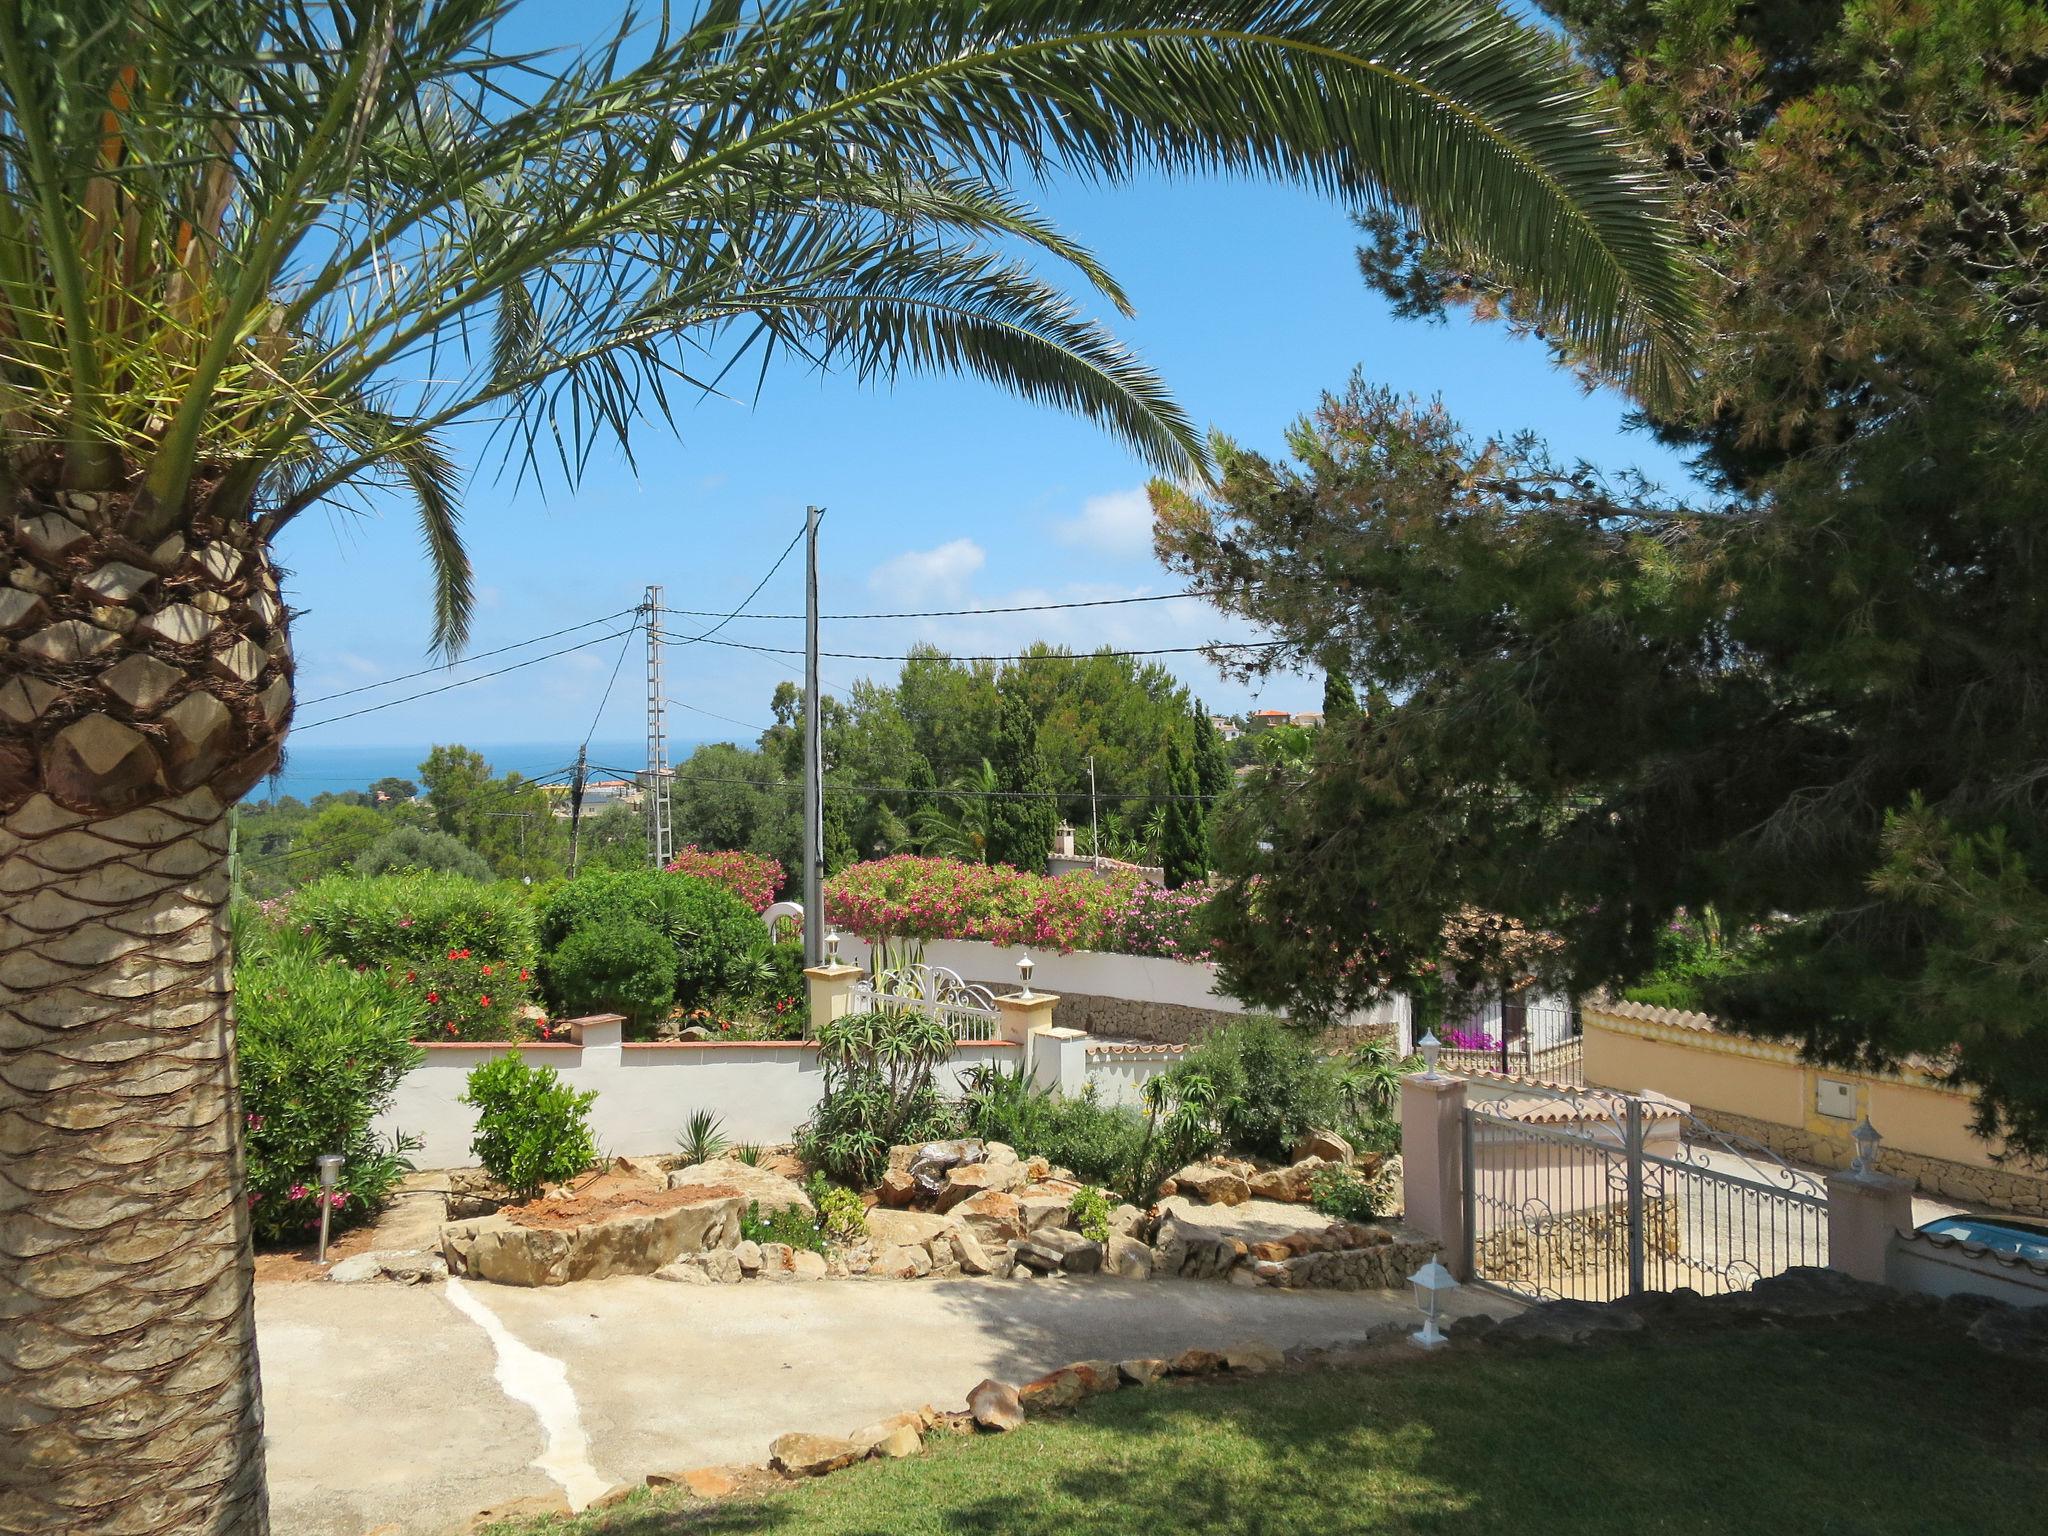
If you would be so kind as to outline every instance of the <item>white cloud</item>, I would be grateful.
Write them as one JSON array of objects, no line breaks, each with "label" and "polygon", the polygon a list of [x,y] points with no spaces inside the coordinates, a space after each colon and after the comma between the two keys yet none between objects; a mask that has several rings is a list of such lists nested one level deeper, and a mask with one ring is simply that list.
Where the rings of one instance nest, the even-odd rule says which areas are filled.
[{"label": "white cloud", "polygon": [[987,558],[985,550],[972,539],[962,537],[928,550],[908,551],[878,565],[869,577],[869,588],[879,593],[892,593],[906,599],[920,594],[959,597],[969,579],[984,567]]},{"label": "white cloud", "polygon": [[1142,487],[1093,496],[1084,503],[1079,516],[1056,523],[1052,532],[1060,543],[1118,557],[1143,557],[1150,553],[1152,545],[1152,516],[1147,494]]}]

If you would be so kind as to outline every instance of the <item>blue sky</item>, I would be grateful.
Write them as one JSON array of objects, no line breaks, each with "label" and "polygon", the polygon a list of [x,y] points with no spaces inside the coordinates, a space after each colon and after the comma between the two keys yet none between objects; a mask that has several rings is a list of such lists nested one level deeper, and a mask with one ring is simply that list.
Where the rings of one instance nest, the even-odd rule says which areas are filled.
[{"label": "blue sky", "polygon": [[[725,610],[742,599],[799,527],[807,501],[825,505],[822,584],[825,612],[987,605],[1169,591],[1177,585],[1150,557],[1142,464],[1088,424],[1018,402],[975,380],[916,377],[873,388],[787,366],[771,373],[757,402],[686,402],[672,435],[654,425],[638,438],[639,478],[614,458],[600,461],[576,488],[521,486],[472,454],[465,522],[481,600],[471,650],[486,650],[630,606],[655,581],[673,607]],[[1624,434],[1619,398],[1585,394],[1534,345],[1461,320],[1435,326],[1395,320],[1359,280],[1346,210],[1289,187],[1211,180],[1047,188],[1043,206],[1106,259],[1139,311],[1115,327],[1161,373],[1197,422],[1274,451],[1287,425],[1360,367],[1371,381],[1441,399],[1475,434],[1534,428],[1561,454],[1678,482],[1683,466],[1645,436]],[[376,519],[309,513],[282,537],[304,700],[425,667],[432,605],[416,532],[402,507]],[[618,641],[499,678],[309,731],[324,716],[432,686],[438,677],[299,711],[293,746],[577,741],[589,730],[620,649]],[[1067,614],[825,626],[825,650],[897,652],[924,638],[962,652],[1006,653],[1040,637],[1080,646],[1183,646],[1237,634],[1204,604],[1189,601]],[[776,680],[798,674],[786,659],[698,646],[669,653],[669,694],[704,711],[759,725]],[[601,739],[635,738],[645,695],[637,640],[596,730]],[[1242,709],[1260,702],[1191,655],[1166,660],[1217,709]],[[802,608],[801,563],[793,556],[753,606],[774,613]],[[1314,708],[1321,680],[1281,677],[1263,686],[1264,705]],[[670,731],[679,739],[748,737],[726,722],[676,709]],[[799,624],[737,622],[724,633],[764,645],[800,646]],[[893,666],[828,660],[828,686]],[[517,655],[456,668],[450,679],[519,659]]]}]

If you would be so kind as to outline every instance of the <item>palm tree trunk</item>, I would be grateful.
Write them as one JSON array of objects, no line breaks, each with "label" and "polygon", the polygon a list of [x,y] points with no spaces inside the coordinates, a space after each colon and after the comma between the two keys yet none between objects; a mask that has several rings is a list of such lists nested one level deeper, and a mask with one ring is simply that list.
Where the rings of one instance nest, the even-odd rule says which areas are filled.
[{"label": "palm tree trunk", "polygon": [[226,808],[275,762],[290,703],[290,663],[274,576],[263,554],[228,537],[175,537],[146,552],[101,529],[105,499],[78,497],[0,529],[8,569],[0,600],[0,996],[0,1532],[261,1536],[267,1529],[248,1211],[241,1160],[227,921]]}]

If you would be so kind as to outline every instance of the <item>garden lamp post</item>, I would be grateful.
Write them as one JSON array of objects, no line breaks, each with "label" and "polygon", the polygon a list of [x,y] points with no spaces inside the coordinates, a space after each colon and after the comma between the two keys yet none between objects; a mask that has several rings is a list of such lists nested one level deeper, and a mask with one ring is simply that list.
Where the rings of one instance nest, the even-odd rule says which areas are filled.
[{"label": "garden lamp post", "polygon": [[1035,965],[1028,951],[1020,954],[1017,964],[1017,968],[1021,982],[1020,996],[1027,998],[1032,997],[1031,980]]},{"label": "garden lamp post", "polygon": [[1448,1342],[1448,1336],[1441,1331],[1438,1321],[1442,1298],[1459,1287],[1455,1277],[1435,1258],[1412,1276],[1411,1280],[1417,1304],[1424,1314],[1424,1327],[1411,1335],[1411,1342],[1425,1349],[1438,1347]]},{"label": "garden lamp post", "polygon": [[1850,1171],[1857,1173],[1876,1173],[1875,1157],[1882,1136],[1877,1132],[1866,1114],[1850,1134],[1858,1149]]},{"label": "garden lamp post", "polygon": [[826,953],[826,964],[836,967],[839,963],[839,948],[841,940],[835,926],[829,928],[824,941]]},{"label": "garden lamp post", "polygon": [[1425,1061],[1425,1071],[1420,1075],[1422,1079],[1433,1082],[1439,1080],[1440,1074],[1436,1071],[1442,1047],[1433,1030],[1428,1030],[1418,1045],[1419,1050]]},{"label": "garden lamp post", "polygon": [[344,1159],[341,1153],[320,1154],[316,1160],[320,1190],[320,1229],[317,1261],[324,1264],[329,1235],[330,1217],[333,1204],[333,1195]]}]

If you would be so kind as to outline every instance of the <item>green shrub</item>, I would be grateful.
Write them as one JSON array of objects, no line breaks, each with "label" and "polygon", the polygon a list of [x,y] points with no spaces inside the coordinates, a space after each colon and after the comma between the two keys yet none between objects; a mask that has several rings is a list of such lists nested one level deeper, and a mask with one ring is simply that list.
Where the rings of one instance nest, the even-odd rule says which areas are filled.
[{"label": "green shrub", "polygon": [[1332,1165],[1314,1171],[1310,1178],[1310,1203],[1315,1210],[1341,1222],[1360,1223],[1373,1220],[1386,1213],[1391,1191],[1385,1177],[1366,1178],[1351,1167]]},{"label": "green shrub", "polygon": [[322,956],[295,935],[274,933],[260,918],[236,913],[236,1049],[245,1122],[244,1139],[251,1222],[259,1242],[299,1242],[318,1227],[320,1194],[316,1158],[335,1151],[344,1156],[330,1217],[331,1228],[342,1230],[373,1217],[411,1166],[405,1154],[419,1145],[403,1137],[387,1141],[373,1133],[372,1122],[390,1103],[397,1083],[424,1055],[412,1041],[419,1019],[415,1001],[393,993],[375,976]]},{"label": "green shrub", "polygon": [[864,1189],[880,1178],[890,1146],[944,1137],[956,1126],[955,1112],[939,1095],[932,1077],[938,1065],[950,1057],[954,1046],[950,1024],[921,1013],[863,1013],[835,1020],[821,1032],[819,1056],[824,1075],[824,1092],[817,1112],[798,1132],[797,1149],[804,1162],[840,1183]]},{"label": "green shrub", "polygon": [[843,1243],[856,1242],[867,1234],[864,1203],[857,1191],[829,1183],[821,1173],[813,1173],[806,1183],[806,1190],[818,1212],[818,1227],[826,1238]]},{"label": "green shrub", "polygon": [[1235,1022],[1205,1037],[1174,1071],[1176,1075],[1201,1076],[1213,1087],[1215,1119],[1225,1143],[1238,1152],[1285,1161],[1300,1138],[1309,1131],[1334,1125],[1343,1106],[1341,1071],[1308,1038],[1275,1019],[1256,1017]]},{"label": "green shrub", "polygon": [[[760,958],[768,948],[768,936],[758,917],[734,893],[705,879],[643,869],[591,871],[553,891],[539,913],[539,938],[544,950],[551,953],[577,931],[631,922],[645,925],[666,938],[674,950],[673,998],[689,1008],[742,992],[758,975]],[[551,991],[550,999],[559,1009],[567,1003]]]},{"label": "green shrub", "polygon": [[763,1244],[772,1242],[820,1253],[825,1252],[825,1239],[817,1221],[800,1206],[792,1204],[763,1216],[758,1200],[750,1203],[741,1220],[742,1239]]},{"label": "green shrub", "polygon": [[353,868],[362,876],[417,873],[448,873],[482,883],[495,878],[491,865],[481,854],[450,834],[431,827],[400,826],[387,833],[354,862]]},{"label": "green shrub", "polygon": [[1079,1098],[1060,1098],[1034,1086],[1022,1072],[981,1065],[962,1077],[961,1113],[968,1133],[984,1140],[1006,1142],[1024,1156],[1039,1156],[1089,1182],[1126,1190],[1131,1183],[1144,1139],[1144,1116],[1130,1108],[1101,1104],[1091,1085]]},{"label": "green shrub", "polygon": [[312,938],[324,954],[380,974],[392,991],[415,997],[424,1036],[461,1040],[516,1040],[533,1033],[520,1014],[533,997],[532,972],[536,952],[533,916],[517,886],[479,884],[460,875],[442,874],[326,877],[303,888],[292,896],[285,924]]},{"label": "green shrub", "polygon": [[1106,1243],[1110,1234],[1108,1220],[1115,1203],[1109,1191],[1096,1187],[1084,1187],[1076,1191],[1069,1204],[1069,1213],[1074,1229],[1096,1243]]},{"label": "green shrub", "polygon": [[562,1182],[590,1167],[598,1153],[588,1125],[588,1108],[598,1095],[592,1091],[578,1091],[562,1083],[552,1067],[530,1067],[515,1050],[472,1069],[461,1102],[478,1108],[478,1121],[470,1148],[486,1171],[517,1196],[529,1199],[545,1185]]},{"label": "green shrub", "polygon": [[544,990],[563,1017],[609,1012],[621,1014],[639,1024],[663,1017],[674,1003],[675,952],[667,940],[650,926],[626,918],[614,922],[577,928],[544,956],[540,967]]},{"label": "green shrub", "polygon": [[720,1156],[729,1144],[722,1130],[722,1119],[712,1111],[700,1109],[690,1115],[678,1140],[680,1153],[686,1164],[702,1164]]}]

